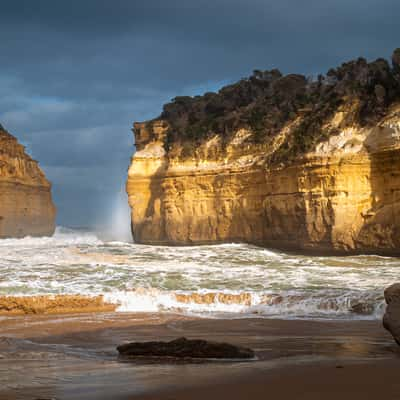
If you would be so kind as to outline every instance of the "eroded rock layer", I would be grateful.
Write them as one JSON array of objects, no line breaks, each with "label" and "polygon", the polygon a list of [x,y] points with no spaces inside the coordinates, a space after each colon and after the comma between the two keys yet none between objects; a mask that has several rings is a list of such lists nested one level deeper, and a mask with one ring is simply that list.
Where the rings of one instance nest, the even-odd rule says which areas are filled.
[{"label": "eroded rock layer", "polygon": [[132,230],[135,241],[141,243],[182,245],[227,242],[247,242],[271,247],[325,253],[365,253],[400,254],[400,81],[398,59],[400,52],[395,51],[392,66],[382,59],[369,63],[362,59],[345,64],[312,82],[297,75],[282,76],[278,71],[255,72],[251,78],[223,89],[218,93],[192,98],[178,98],[166,106],[160,117],[154,120],[134,125],[136,149],[128,174],[127,190],[132,211]]},{"label": "eroded rock layer", "polygon": [[44,314],[78,313],[115,311],[116,306],[105,302],[104,301],[102,296],[91,297],[78,295],[44,295],[40,296],[0,296],[0,315]]},{"label": "eroded rock layer", "polygon": [[14,237],[50,235],[54,232],[55,226],[55,208],[52,201],[51,194],[51,185],[38,165],[38,163],[27,155],[23,146],[10,134],[0,125],[0,238]]}]

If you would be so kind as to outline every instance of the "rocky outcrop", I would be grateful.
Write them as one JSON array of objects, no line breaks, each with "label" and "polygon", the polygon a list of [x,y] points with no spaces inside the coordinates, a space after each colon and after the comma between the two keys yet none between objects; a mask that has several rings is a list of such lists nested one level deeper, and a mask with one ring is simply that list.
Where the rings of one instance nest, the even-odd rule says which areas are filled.
[{"label": "rocky outcrop", "polygon": [[95,312],[100,312],[115,311],[117,306],[104,301],[103,296],[97,296],[91,297],[79,295],[43,295],[39,296],[0,296],[0,315],[44,314],[84,313]]},{"label": "rocky outcrop", "polygon": [[132,212],[132,230],[135,241],[139,243],[181,245],[226,242],[245,242],[271,247],[323,253],[374,253],[400,255],[400,97],[399,50],[393,54],[392,66],[382,59],[369,63],[362,59],[347,63],[313,81],[297,75],[282,76],[278,71],[257,71],[248,79],[201,97],[176,99],[165,107],[160,117],[154,120],[133,125],[137,148],[128,173],[127,191]]},{"label": "rocky outcrop", "polygon": [[24,147],[9,133],[0,125],[0,238],[49,235],[53,234],[55,227],[55,208],[52,201],[51,194],[51,185],[38,165],[38,163],[25,153]]},{"label": "rocky outcrop", "polygon": [[386,303],[387,303],[386,311],[383,318],[383,325],[392,335],[396,342],[400,345],[400,283],[392,285],[385,290],[384,294]]},{"label": "rocky outcrop", "polygon": [[136,342],[124,344],[116,347],[121,356],[133,358],[136,357],[156,357],[185,358],[228,359],[249,359],[255,356],[254,352],[250,349],[226,343],[220,343],[203,340],[190,340],[183,337],[167,342]]}]

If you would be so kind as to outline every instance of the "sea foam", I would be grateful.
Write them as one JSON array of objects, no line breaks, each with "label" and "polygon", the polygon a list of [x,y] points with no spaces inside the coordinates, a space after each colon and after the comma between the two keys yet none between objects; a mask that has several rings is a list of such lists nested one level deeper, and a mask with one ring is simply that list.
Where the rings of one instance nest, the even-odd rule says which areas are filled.
[{"label": "sea foam", "polygon": [[256,316],[278,318],[364,318],[375,319],[381,317],[383,306],[383,288],[397,280],[400,270],[399,259],[373,256],[341,257],[314,257],[289,254],[242,244],[229,244],[185,247],[145,246],[127,242],[101,240],[96,233],[83,230],[74,230],[58,227],[54,237],[13,239],[0,240],[0,296],[75,295],[93,296],[104,295],[105,301],[115,304],[119,312],[173,312],[212,316],[220,318]]}]

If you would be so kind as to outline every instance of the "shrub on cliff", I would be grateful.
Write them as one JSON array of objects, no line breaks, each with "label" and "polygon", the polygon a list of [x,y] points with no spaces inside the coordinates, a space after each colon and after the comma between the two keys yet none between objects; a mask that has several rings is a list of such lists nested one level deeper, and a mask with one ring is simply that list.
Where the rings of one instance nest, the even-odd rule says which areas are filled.
[{"label": "shrub on cliff", "polygon": [[399,81],[400,77],[400,47],[393,52],[392,59],[392,63],[394,72],[396,75],[396,77]]}]

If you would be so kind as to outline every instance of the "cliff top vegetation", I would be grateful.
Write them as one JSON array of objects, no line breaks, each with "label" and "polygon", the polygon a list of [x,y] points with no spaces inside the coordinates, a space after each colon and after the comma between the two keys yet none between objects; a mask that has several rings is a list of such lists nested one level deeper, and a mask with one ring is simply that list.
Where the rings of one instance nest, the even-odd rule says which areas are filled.
[{"label": "cliff top vegetation", "polygon": [[247,140],[255,144],[263,144],[279,133],[286,124],[301,116],[300,121],[290,136],[273,157],[273,161],[283,161],[294,157],[311,149],[317,143],[333,133],[322,128],[324,124],[342,106],[351,105],[352,110],[342,122],[343,125],[357,124],[361,126],[372,125],[385,115],[389,106],[394,102],[400,100],[400,48],[393,52],[391,63],[382,58],[369,62],[363,58],[344,63],[338,68],[329,70],[326,75],[310,78],[295,74],[284,75],[277,69],[266,71],[255,70],[251,76],[236,83],[224,87],[216,93],[206,93],[202,96],[188,97],[177,97],[163,107],[163,111],[157,119],[167,120],[169,126],[167,141],[168,147],[178,144],[186,145],[186,153],[194,152],[198,144],[216,134],[221,137],[223,143],[227,143],[233,134],[240,128],[250,128],[253,133]]}]

